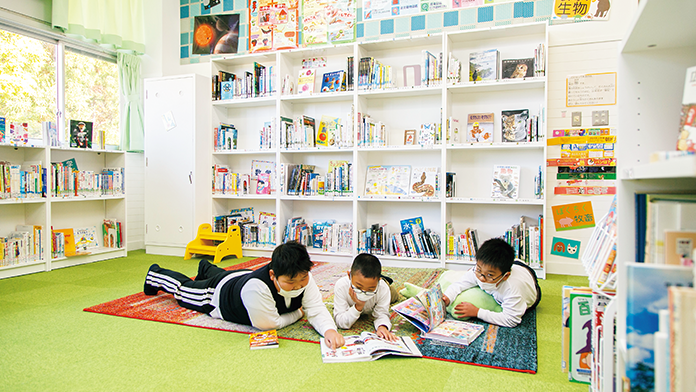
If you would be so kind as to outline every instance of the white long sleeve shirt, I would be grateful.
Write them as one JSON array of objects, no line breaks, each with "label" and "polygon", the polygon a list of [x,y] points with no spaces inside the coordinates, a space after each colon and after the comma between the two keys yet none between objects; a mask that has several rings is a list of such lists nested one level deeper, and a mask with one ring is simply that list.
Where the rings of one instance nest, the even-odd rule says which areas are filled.
[{"label": "white long sleeve shirt", "polygon": [[[252,278],[245,284],[240,293],[243,304],[248,313],[252,326],[262,330],[280,329],[297,321],[303,316],[300,309],[282,315],[278,313],[275,301],[269,287],[259,279]],[[324,336],[326,331],[332,329],[336,330],[336,326],[330,313],[324,304],[318,287],[310,271],[308,283],[304,291],[302,301],[302,308],[309,322],[318,333]],[[222,318],[217,308],[210,315],[217,318]],[[218,285],[217,294],[224,281],[223,279]],[[285,298],[286,306],[290,305],[290,299]],[[216,305],[214,299],[211,304]]]},{"label": "white long sleeve shirt", "polygon": [[[524,267],[517,265],[513,265],[508,279],[502,282],[493,290],[483,290],[493,296],[496,301],[500,304],[503,310],[499,313],[490,311],[485,309],[479,309],[477,316],[480,319],[489,323],[507,327],[513,327],[517,325],[521,322],[521,318],[529,307],[533,305],[537,297],[536,285],[533,277]],[[472,268],[464,274],[460,280],[451,284],[444,293],[453,302],[458,294],[467,289],[479,285],[480,282]]]},{"label": "white long sleeve shirt", "polygon": [[388,330],[391,330],[391,324],[389,316],[390,312],[389,306],[391,299],[391,295],[389,286],[383,279],[379,279],[379,283],[375,295],[366,301],[362,311],[358,311],[355,307],[355,302],[350,296],[351,282],[349,276],[344,276],[335,283],[334,290],[334,318],[339,328],[346,329],[351,328],[352,326],[362,314],[371,314],[374,318],[374,327],[376,331],[380,325],[384,325]]}]

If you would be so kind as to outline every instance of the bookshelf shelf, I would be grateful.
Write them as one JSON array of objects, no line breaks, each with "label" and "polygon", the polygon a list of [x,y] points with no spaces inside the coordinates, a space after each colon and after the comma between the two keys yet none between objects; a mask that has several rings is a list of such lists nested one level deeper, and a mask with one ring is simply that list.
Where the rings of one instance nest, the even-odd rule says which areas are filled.
[{"label": "bookshelf shelf", "polygon": [[[448,83],[445,72],[439,81],[430,75],[430,83],[414,86],[415,73],[407,75],[408,83],[404,81],[404,67],[414,65],[420,67],[421,76],[425,76],[424,52],[428,51],[447,68],[448,54],[453,52],[462,64],[462,79],[468,80],[468,53],[493,48],[499,49],[501,59],[534,57],[534,51],[542,44],[548,48],[547,22],[536,23],[333,46],[250,55],[221,57],[211,59],[211,76],[219,75],[221,70],[243,74],[253,70],[254,62],[273,68],[274,97],[242,99],[244,105],[212,100],[212,127],[225,123],[234,124],[238,130],[239,150],[212,152],[213,164],[229,166],[233,172],[245,173],[252,159],[274,161],[276,169],[276,193],[262,199],[251,196],[212,195],[212,216],[223,215],[234,209],[253,207],[255,212],[272,212],[277,216],[276,238],[281,239],[289,219],[301,217],[308,223],[334,220],[338,223],[352,223],[352,252],[334,253],[309,250],[315,260],[351,260],[358,252],[357,233],[377,223],[386,227],[387,233],[400,232],[400,220],[421,216],[425,227],[440,236],[441,256],[435,259],[379,256],[386,264],[406,266],[445,266],[445,225],[451,221],[458,233],[469,227],[480,227],[485,239],[502,235],[524,215],[536,217],[546,212],[546,199],[534,199],[533,180],[540,167],[545,167],[546,147],[544,142],[502,143],[501,111],[525,108],[540,118],[540,135],[545,136],[545,109],[547,98],[547,78],[542,76],[485,83]],[[411,167],[437,167],[439,171],[438,191],[431,197],[365,195],[368,166],[407,165]],[[287,148],[279,143],[280,116],[294,120],[304,115],[315,119],[317,127],[322,116],[340,118],[340,124],[352,131],[354,145],[340,148],[313,147]],[[353,194],[341,197],[287,195],[281,190],[287,188],[288,168],[299,164],[315,165],[315,173],[326,175],[330,160],[344,160],[351,164],[350,172]],[[428,145],[404,145],[404,131],[435,124],[446,138],[446,125],[450,118],[458,119],[461,128],[466,129],[468,113],[494,112],[496,130],[492,144],[480,145],[448,143],[440,139]],[[493,168],[497,165],[520,165],[521,173],[519,199],[507,201],[490,199]],[[359,84],[360,58],[371,57],[391,69],[391,85],[386,89],[364,88]],[[282,95],[282,84],[290,79],[296,86],[304,59],[321,58],[326,60],[323,66],[317,68],[313,94]],[[322,74],[345,69],[352,55],[353,90],[320,94]],[[359,119],[366,117],[385,125],[384,146],[375,147],[361,144]],[[267,121],[273,121],[275,128],[272,150],[258,152],[259,129]],[[457,194],[465,196],[446,200],[444,193],[446,172],[457,172]],[[268,254],[272,249],[249,247],[254,254]],[[490,219],[502,222],[491,226]]]},{"label": "bookshelf shelf", "polygon": [[630,168],[624,169],[622,179],[623,180],[674,179],[696,179],[696,155],[683,157],[650,163],[648,164],[635,166]]}]

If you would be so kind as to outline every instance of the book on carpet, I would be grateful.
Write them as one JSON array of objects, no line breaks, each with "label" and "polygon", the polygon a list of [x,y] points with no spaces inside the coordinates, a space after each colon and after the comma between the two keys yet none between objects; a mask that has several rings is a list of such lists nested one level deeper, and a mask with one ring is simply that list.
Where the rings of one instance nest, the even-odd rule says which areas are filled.
[{"label": "book on carpet", "polygon": [[326,344],[324,338],[320,339],[322,359],[324,363],[351,362],[372,361],[388,355],[393,355],[409,357],[423,357],[420,351],[415,345],[410,337],[399,336],[397,341],[393,342],[380,338],[376,334],[369,332],[363,332],[359,335],[346,336],[344,345],[336,349],[330,349]]},{"label": "book on carpet", "polygon": [[440,285],[436,284],[433,288],[424,290],[415,296],[408,299],[392,307],[392,309],[414,325],[421,331],[421,336],[429,339],[453,343],[463,346],[469,345],[472,342],[481,334],[484,328],[483,325],[457,320],[445,320],[446,313]]},{"label": "book on carpet", "polygon": [[250,349],[253,350],[262,349],[275,348],[279,347],[279,342],[276,329],[273,330],[256,332],[250,334],[249,339]]}]

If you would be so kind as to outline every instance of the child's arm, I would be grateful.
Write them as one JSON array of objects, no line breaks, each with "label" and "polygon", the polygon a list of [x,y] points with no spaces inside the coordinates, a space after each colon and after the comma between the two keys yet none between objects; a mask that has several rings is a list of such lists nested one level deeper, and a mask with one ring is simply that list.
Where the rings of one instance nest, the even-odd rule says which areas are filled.
[{"label": "child's arm", "polygon": [[503,311],[499,313],[490,311],[485,309],[479,309],[477,316],[480,319],[489,323],[505,327],[515,327],[521,322],[521,318],[527,310],[526,304],[519,294],[511,290],[507,290],[501,294],[502,303],[501,304]]},{"label": "child's arm", "polygon": [[387,283],[380,279],[378,291],[376,295],[376,301],[373,310],[372,315],[374,318],[374,324],[375,330],[379,330],[379,326],[384,326],[388,332],[391,329],[392,325],[390,321],[390,307],[391,295],[389,287]]},{"label": "child's arm", "polygon": [[298,321],[302,316],[302,309],[280,315],[277,310],[275,301],[268,287],[260,279],[250,279],[243,287],[240,294],[244,305],[251,321],[251,325],[262,330],[279,329]]},{"label": "child's arm", "polygon": [[351,305],[349,292],[350,288],[350,280],[346,277],[341,277],[336,283],[334,287],[334,318],[338,327],[344,329],[352,328],[351,327],[360,316],[361,312],[356,309],[354,305]]},{"label": "child's arm", "polygon": [[321,294],[315,281],[310,273],[309,281],[304,291],[302,303],[303,309],[308,320],[317,332],[323,336],[329,330],[336,330],[336,326],[332,317],[323,302]]}]

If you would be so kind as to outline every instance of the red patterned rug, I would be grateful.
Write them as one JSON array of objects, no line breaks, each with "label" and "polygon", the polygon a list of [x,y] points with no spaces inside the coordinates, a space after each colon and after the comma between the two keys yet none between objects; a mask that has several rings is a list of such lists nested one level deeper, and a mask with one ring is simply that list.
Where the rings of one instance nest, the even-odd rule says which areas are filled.
[{"label": "red patterned rug", "polygon": [[[536,374],[537,366],[536,321],[535,311],[526,314],[520,326],[513,328],[504,328],[478,321],[472,321],[485,325],[486,331],[470,345],[465,348],[456,348],[434,344],[429,339],[421,339],[416,328],[395,313],[391,313],[392,329],[397,335],[412,336],[425,358],[435,359]],[[249,334],[258,330],[252,327],[213,318],[207,315],[180,307],[172,295],[162,292],[155,296],[148,296],[140,292],[128,296],[83,309],[86,311],[117,316]],[[333,284],[350,269],[350,264],[315,262],[312,273],[329,311],[333,313]],[[405,281],[421,287],[429,287],[435,283],[445,269],[431,269],[383,267],[383,273],[393,279],[397,289],[402,289]],[[303,319],[278,331],[279,338],[315,343],[319,342],[320,335],[316,333],[307,320]],[[363,316],[348,330],[339,330],[345,336],[357,334],[363,331],[373,329],[372,316]],[[271,260],[267,258],[258,258],[226,268],[230,269],[257,269],[267,264]]]}]

